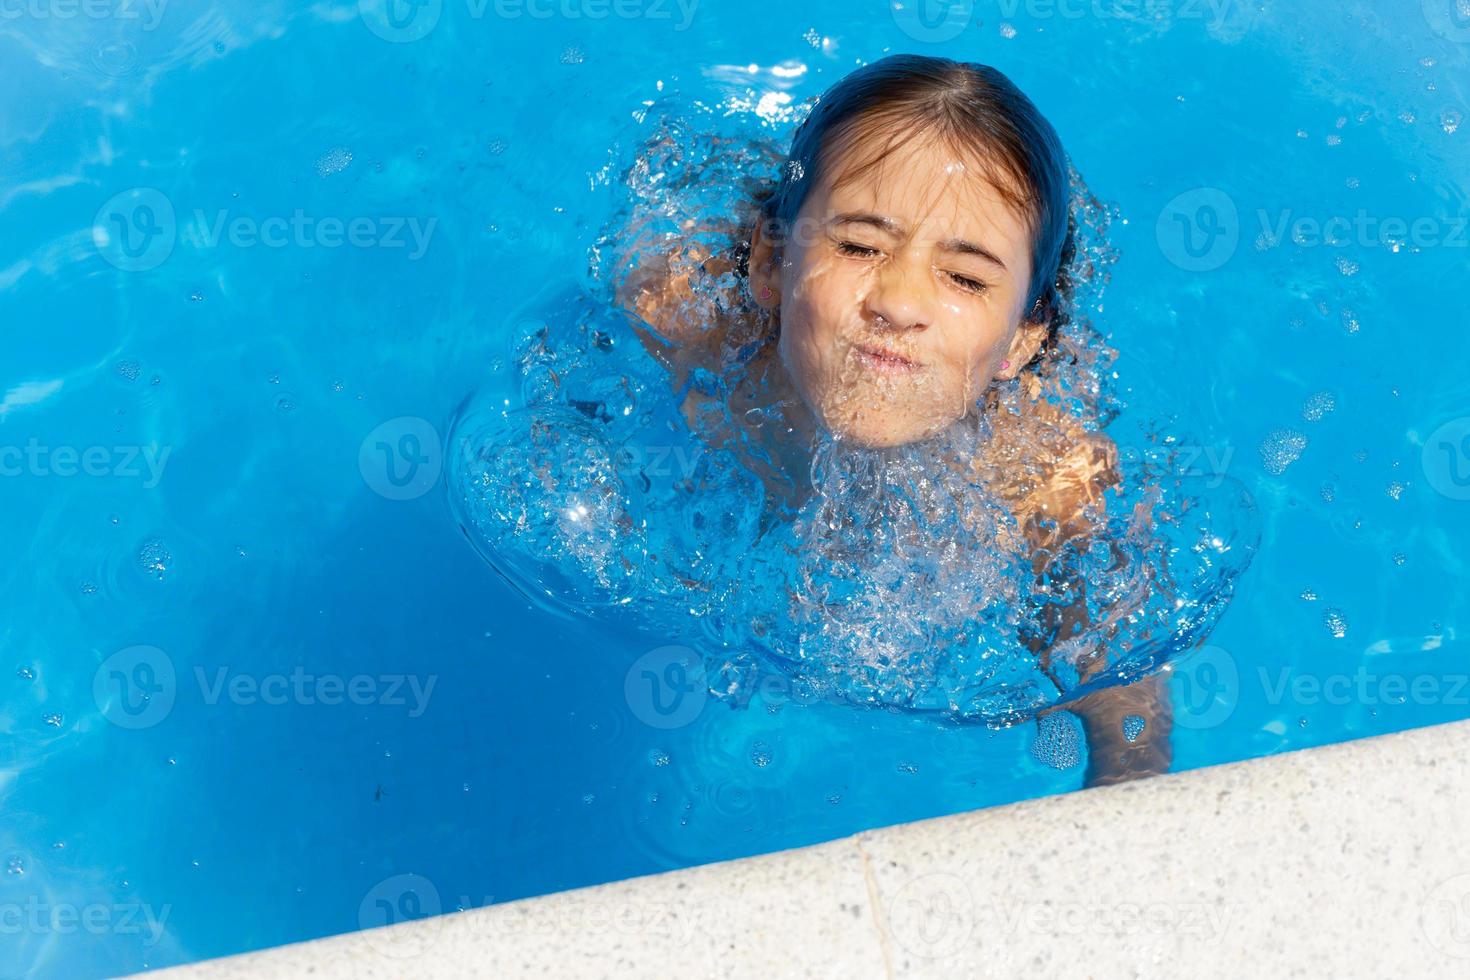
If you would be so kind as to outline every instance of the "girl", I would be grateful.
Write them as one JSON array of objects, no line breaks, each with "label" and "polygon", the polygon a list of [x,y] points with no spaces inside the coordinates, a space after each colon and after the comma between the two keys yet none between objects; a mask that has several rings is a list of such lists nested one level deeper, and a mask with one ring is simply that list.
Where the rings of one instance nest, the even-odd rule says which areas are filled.
[{"label": "girl", "polygon": [[[633,236],[638,265],[619,283],[618,300],[651,328],[640,339],[668,367],[691,425],[739,450],[785,506],[795,508],[810,490],[808,450],[818,429],[859,446],[879,448],[918,442],[979,411],[995,415],[994,435],[973,467],[1009,506],[1024,535],[1038,580],[1077,592],[1048,565],[1064,543],[1092,529],[1118,476],[1113,442],[1041,397],[1043,372],[1060,357],[1071,252],[1068,167],[1056,133],[1025,95],[993,67],[897,54],[856,70],[827,91],[795,135],[775,188],[761,195],[743,224],[684,224],[685,238],[672,241]],[[1162,672],[1128,686],[1103,688],[1066,705],[1080,718],[1089,744],[1089,786],[1167,770],[1171,716]],[[1108,626],[1090,623],[1084,598],[1048,610],[1023,636],[1051,674],[1059,646],[1082,682],[1106,665],[1077,647]],[[711,433],[698,420],[716,415],[731,420],[733,430]],[[1024,412],[997,410],[1003,387]],[[718,399],[729,412],[705,411]]]}]

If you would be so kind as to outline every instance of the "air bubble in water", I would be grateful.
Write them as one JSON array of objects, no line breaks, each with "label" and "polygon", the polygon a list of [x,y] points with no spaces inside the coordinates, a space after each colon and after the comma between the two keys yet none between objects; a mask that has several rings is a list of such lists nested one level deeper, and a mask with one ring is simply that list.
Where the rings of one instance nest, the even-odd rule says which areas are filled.
[{"label": "air bubble in water", "polygon": [[1323,623],[1334,638],[1340,639],[1346,636],[1348,625],[1344,615],[1340,609],[1334,607],[1326,610],[1323,615]]},{"label": "air bubble in water", "polygon": [[1075,767],[1080,761],[1081,755],[1079,725],[1074,715],[1064,711],[1054,711],[1039,719],[1036,739],[1031,748],[1031,755],[1038,761],[1054,769],[1063,770]]},{"label": "air bubble in water", "polygon": [[51,727],[61,727],[64,719],[62,713],[52,712],[43,715],[42,719],[45,724]]},{"label": "air bubble in water", "polygon": [[28,666],[19,666],[16,671],[16,676],[24,680],[30,681],[35,678],[34,670]]},{"label": "air bubble in water", "polygon": [[1324,390],[1315,393],[1308,398],[1302,410],[1302,418],[1307,421],[1316,422],[1335,410],[1335,397],[1332,392]]},{"label": "air bubble in water", "polygon": [[159,581],[163,580],[172,561],[172,557],[165,543],[160,539],[155,538],[145,541],[140,547],[137,558],[138,565],[149,576]]},{"label": "air bubble in water", "polygon": [[1447,108],[1441,115],[1441,127],[1446,134],[1453,134],[1457,131],[1461,124],[1463,119],[1462,115],[1458,110],[1451,108]]},{"label": "air bubble in water", "polygon": [[655,767],[664,767],[669,765],[671,760],[667,752],[660,749],[651,749],[648,754],[648,759],[651,765]]},{"label": "air bubble in water", "polygon": [[120,360],[115,366],[114,370],[117,375],[122,378],[129,381],[135,381],[139,377],[141,369],[139,362],[131,359]]},{"label": "air bubble in water", "polygon": [[1135,742],[1146,728],[1146,720],[1143,716],[1136,714],[1130,714],[1123,719],[1122,730],[1125,740],[1130,743]]},{"label": "air bubble in water", "polygon": [[1266,469],[1270,474],[1278,476],[1285,472],[1286,468],[1300,457],[1307,444],[1307,437],[1296,430],[1285,428],[1279,428],[1272,431],[1260,445],[1259,451]]},{"label": "air bubble in water", "polygon": [[7,874],[17,876],[23,875],[25,871],[23,861],[17,857],[7,859],[6,868]]},{"label": "air bubble in water", "polygon": [[337,146],[330,149],[320,156],[316,162],[316,171],[319,177],[325,178],[341,172],[349,166],[354,158],[353,152],[345,146]]},{"label": "air bubble in water", "polygon": [[757,741],[752,747],[750,755],[751,762],[758,768],[763,768],[769,765],[773,757],[770,747],[765,742]]}]

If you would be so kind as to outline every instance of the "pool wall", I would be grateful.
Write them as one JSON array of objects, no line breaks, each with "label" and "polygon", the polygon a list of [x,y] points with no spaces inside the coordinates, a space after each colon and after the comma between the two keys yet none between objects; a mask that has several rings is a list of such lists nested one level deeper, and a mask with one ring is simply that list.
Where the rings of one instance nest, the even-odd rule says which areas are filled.
[{"label": "pool wall", "polygon": [[1459,722],[870,831],[813,847],[682,870],[195,964],[156,974],[169,977],[477,975],[582,977],[643,976],[654,968],[715,977],[1144,976],[1238,977],[1263,966],[1273,975],[1464,977],[1470,970],[1470,838],[1462,830],[1470,795],[1470,722]]}]

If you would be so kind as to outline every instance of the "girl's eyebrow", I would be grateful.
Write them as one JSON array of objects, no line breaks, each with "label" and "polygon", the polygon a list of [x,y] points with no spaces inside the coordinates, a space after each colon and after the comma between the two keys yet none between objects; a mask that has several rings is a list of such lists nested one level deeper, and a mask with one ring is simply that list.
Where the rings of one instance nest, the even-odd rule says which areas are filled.
[{"label": "girl's eyebrow", "polygon": [[[892,218],[868,212],[845,212],[837,215],[831,221],[832,225],[852,223],[868,225],[892,235],[902,235],[903,226]],[[940,250],[976,256],[1007,271],[1004,262],[991,251],[976,243],[961,239],[948,239],[937,244]]]}]

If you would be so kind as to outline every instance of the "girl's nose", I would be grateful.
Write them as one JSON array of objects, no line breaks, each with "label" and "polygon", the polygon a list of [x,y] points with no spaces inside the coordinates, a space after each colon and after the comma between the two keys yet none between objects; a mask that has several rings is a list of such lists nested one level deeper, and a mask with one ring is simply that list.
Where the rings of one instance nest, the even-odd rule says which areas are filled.
[{"label": "girl's nose", "polygon": [[868,313],[894,327],[904,329],[923,329],[933,324],[932,281],[927,269],[918,267],[923,263],[905,262],[895,257],[883,263],[876,273],[876,278],[867,300]]}]

